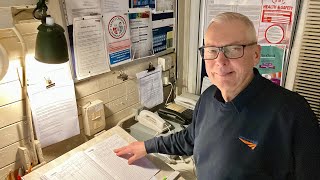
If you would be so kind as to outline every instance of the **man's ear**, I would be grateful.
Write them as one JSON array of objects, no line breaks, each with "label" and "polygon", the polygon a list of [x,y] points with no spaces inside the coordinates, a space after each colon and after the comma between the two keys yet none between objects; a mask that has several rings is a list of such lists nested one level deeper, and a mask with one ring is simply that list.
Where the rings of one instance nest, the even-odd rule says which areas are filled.
[{"label": "man's ear", "polygon": [[261,52],[261,46],[260,45],[256,45],[254,52],[254,66],[255,66],[260,62]]}]

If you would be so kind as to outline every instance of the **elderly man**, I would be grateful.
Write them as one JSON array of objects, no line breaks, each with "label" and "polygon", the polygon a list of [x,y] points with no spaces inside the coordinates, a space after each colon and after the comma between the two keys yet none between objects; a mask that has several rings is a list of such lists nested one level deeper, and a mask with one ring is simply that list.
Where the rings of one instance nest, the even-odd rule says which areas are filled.
[{"label": "elderly man", "polygon": [[135,142],[127,146],[114,150],[118,156],[129,153],[133,156],[127,160],[129,164],[147,154],[155,152],[180,155],[194,155],[198,179],[210,179],[219,180],[230,179],[245,180],[254,179],[258,180],[273,179],[281,180],[290,179],[315,180],[320,178],[320,132],[316,117],[303,97],[295,93],[276,85],[261,76],[255,67],[259,63],[261,47],[257,43],[256,34],[253,24],[247,17],[237,13],[226,12],[219,15],[212,20],[205,34],[205,45],[199,49],[204,60],[208,76],[212,84],[201,96],[194,111],[193,122],[184,131],[164,137],[157,137],[144,142]]}]

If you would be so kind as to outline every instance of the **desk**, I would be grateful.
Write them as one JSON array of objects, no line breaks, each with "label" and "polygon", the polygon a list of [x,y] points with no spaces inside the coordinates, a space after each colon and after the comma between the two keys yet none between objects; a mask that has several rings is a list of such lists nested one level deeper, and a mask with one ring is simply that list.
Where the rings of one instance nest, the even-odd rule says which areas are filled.
[{"label": "desk", "polygon": [[[45,174],[48,171],[59,165],[69,158],[73,155],[80,151],[83,151],[97,143],[115,134],[117,134],[122,137],[122,138],[128,142],[132,142],[136,141],[136,140],[120,127],[116,126],[109,130],[94,138],[83,144],[72,150],[61,156],[50,162],[35,170],[28,174],[23,177],[24,180],[33,180],[40,179],[41,175]],[[156,179],[161,180],[165,177],[169,176],[174,170],[169,166],[158,158],[148,155],[147,156],[147,157],[156,167],[160,169],[160,172],[157,173],[155,177]],[[180,177],[179,179],[184,179]]]}]

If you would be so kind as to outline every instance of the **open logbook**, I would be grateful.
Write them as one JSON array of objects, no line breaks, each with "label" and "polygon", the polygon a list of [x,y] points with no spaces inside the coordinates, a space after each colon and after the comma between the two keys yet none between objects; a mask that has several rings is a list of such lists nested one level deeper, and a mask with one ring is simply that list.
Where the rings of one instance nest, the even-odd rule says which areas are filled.
[{"label": "open logbook", "polygon": [[41,180],[67,180],[72,179],[76,180],[91,179],[99,180],[97,179],[112,180],[117,179],[148,180],[152,178],[159,170],[146,158],[142,158],[136,161],[133,165],[128,165],[126,157],[123,158],[116,156],[112,149],[121,147],[128,144],[124,139],[119,136],[120,135],[115,134],[101,142],[83,151],[76,153],[63,163],[41,176]]}]

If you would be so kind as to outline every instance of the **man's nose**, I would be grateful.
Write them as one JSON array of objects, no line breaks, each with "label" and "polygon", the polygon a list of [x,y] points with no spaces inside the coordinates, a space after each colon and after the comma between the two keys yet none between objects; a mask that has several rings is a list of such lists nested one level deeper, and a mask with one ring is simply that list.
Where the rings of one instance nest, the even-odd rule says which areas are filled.
[{"label": "man's nose", "polygon": [[225,55],[223,51],[219,51],[217,58],[215,59],[216,63],[220,64],[221,65],[226,65],[226,64],[228,60],[228,59]]}]

